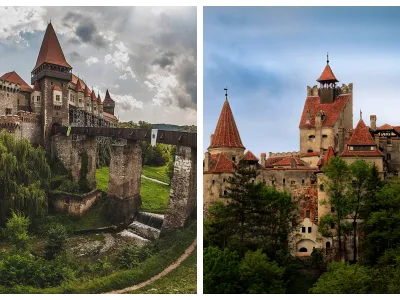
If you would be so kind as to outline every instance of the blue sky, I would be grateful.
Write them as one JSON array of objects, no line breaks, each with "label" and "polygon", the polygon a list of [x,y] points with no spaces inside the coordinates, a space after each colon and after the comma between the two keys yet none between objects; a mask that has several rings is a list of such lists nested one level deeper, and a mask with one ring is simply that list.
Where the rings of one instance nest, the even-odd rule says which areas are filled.
[{"label": "blue sky", "polygon": [[400,8],[355,7],[204,7],[204,18],[204,152],[210,143],[210,134],[214,131],[224,99],[224,87],[228,85],[228,97],[244,146],[253,151],[259,158],[260,152],[299,151],[299,131],[298,126],[306,95],[306,86],[314,86],[326,63],[326,53],[329,52],[330,65],[340,84],[354,83],[353,123],[357,124],[362,109],[364,121],[369,125],[369,115],[377,114],[377,126],[385,124],[400,125],[400,31]]}]

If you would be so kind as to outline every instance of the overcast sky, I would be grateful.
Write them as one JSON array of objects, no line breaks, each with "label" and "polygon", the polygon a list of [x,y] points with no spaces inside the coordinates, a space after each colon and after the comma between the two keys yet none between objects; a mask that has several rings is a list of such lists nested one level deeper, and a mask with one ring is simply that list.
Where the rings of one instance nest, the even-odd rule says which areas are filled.
[{"label": "overcast sky", "polygon": [[197,87],[196,67],[197,19],[196,8],[192,7],[181,8],[141,7],[17,7],[0,7],[0,74],[15,70],[29,85],[31,72],[34,67],[47,24],[51,20],[68,63],[73,67],[73,73],[80,76],[89,86],[100,92],[103,100],[107,87],[116,103],[116,114],[123,121],[137,121],[142,120],[154,123],[168,123],[182,125],[196,125]]},{"label": "overcast sky", "polygon": [[329,52],[330,65],[340,84],[354,83],[354,92],[353,123],[358,123],[361,108],[364,120],[369,126],[369,116],[376,113],[378,126],[383,124],[400,125],[399,87],[400,77],[400,8],[396,7],[381,8],[377,7],[364,8],[360,7],[327,7],[323,8],[311,7],[273,7],[231,8],[206,7],[204,12],[204,151],[209,146],[210,140],[209,136],[214,131],[224,100],[224,87],[228,86],[228,97],[244,146],[253,151],[260,158],[260,152],[299,151],[299,123],[306,96],[306,85],[314,86],[326,64],[326,53]]}]

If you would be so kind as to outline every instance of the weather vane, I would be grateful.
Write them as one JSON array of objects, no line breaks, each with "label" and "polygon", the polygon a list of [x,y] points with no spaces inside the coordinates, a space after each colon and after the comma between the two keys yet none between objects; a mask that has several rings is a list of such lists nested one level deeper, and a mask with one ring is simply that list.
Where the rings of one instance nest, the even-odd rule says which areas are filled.
[{"label": "weather vane", "polygon": [[227,86],[225,89],[224,87],[225,93],[226,99],[228,95],[227,90],[228,92],[228,90]]},{"label": "weather vane", "polygon": [[329,64],[329,53],[327,51],[327,64]]},{"label": "weather vane", "polygon": [[362,118],[362,112],[360,108],[360,121]]}]

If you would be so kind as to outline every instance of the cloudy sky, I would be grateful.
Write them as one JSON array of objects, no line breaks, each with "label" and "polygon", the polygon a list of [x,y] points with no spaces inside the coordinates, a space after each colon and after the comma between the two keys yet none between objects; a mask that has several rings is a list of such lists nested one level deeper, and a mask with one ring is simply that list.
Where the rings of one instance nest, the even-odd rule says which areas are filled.
[{"label": "cloudy sky", "polygon": [[15,70],[29,85],[30,81],[30,73],[34,67],[47,24],[51,20],[57,34],[68,63],[73,67],[73,73],[80,76],[88,85],[98,91],[103,98],[107,87],[116,103],[116,113],[122,121],[137,121],[142,120],[154,123],[168,123],[182,125],[196,125],[197,90],[196,78],[197,40],[196,30],[197,22],[196,8],[190,7],[183,8],[111,7],[32,7],[26,8],[0,7],[0,74]]},{"label": "cloudy sky", "polygon": [[330,65],[340,84],[353,82],[354,86],[353,124],[358,123],[360,108],[367,125],[371,114],[376,114],[378,126],[387,123],[400,126],[399,102],[400,62],[400,41],[398,37],[400,30],[400,8],[390,7],[386,8],[328,7],[323,8],[309,7],[220,8],[216,7],[207,7],[204,12],[204,151],[209,146],[210,140],[209,136],[214,131],[224,99],[224,87],[228,86],[228,96],[245,148],[252,150],[259,158],[260,152],[299,151],[299,123],[306,96],[306,85],[313,86],[326,64],[326,53],[329,52]]}]

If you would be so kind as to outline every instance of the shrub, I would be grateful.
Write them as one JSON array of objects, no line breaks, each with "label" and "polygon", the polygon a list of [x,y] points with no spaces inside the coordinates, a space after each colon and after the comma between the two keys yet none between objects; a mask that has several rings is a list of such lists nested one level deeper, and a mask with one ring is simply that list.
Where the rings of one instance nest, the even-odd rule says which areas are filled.
[{"label": "shrub", "polygon": [[26,250],[28,247],[30,238],[28,234],[28,230],[30,222],[28,217],[27,219],[24,215],[18,212],[12,212],[12,216],[8,220],[6,224],[6,228],[4,229],[4,233],[6,237],[10,242],[10,244],[19,250]]},{"label": "shrub", "polygon": [[59,254],[63,252],[64,252],[65,248],[66,241],[68,236],[67,231],[65,227],[59,224],[54,224],[54,225],[50,227],[47,233],[45,249],[47,259],[52,259]]}]

